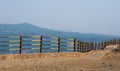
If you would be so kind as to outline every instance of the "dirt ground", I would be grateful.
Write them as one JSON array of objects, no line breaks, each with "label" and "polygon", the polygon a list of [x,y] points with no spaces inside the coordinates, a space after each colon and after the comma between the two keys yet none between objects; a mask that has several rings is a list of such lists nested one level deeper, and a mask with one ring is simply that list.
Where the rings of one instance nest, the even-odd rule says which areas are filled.
[{"label": "dirt ground", "polygon": [[[84,53],[80,53],[76,52],[72,53],[54,53],[38,54],[32,54],[26,55],[28,54],[18,55],[0,55],[0,71],[120,71],[120,47],[114,46],[110,46],[108,47],[103,50],[94,50],[90,52]],[[25,56],[27,57],[24,57]]]}]

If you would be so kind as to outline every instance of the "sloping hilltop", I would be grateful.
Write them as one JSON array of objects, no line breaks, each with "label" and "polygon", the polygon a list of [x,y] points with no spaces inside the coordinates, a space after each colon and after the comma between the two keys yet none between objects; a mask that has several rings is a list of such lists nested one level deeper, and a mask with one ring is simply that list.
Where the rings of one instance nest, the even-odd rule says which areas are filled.
[{"label": "sloping hilltop", "polygon": [[108,46],[103,50],[94,50],[90,52],[84,53],[72,52],[74,53],[52,53],[36,54],[25,54],[17,55],[19,54],[14,55],[10,54],[11,55],[0,55],[0,71],[120,71],[120,46],[118,45],[114,46],[110,45],[112,46]]}]

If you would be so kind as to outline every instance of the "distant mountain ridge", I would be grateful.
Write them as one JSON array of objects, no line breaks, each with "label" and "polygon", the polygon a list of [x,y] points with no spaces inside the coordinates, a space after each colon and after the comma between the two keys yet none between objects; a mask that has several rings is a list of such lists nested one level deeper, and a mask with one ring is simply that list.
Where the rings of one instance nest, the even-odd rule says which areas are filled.
[{"label": "distant mountain ridge", "polygon": [[42,28],[26,23],[23,23],[19,24],[0,24],[0,36],[13,35],[21,35],[19,34],[26,35],[36,35],[51,36],[57,36],[61,37],[66,38],[70,37],[82,40],[83,41],[95,41],[93,42],[98,41],[102,41],[107,40],[120,38],[119,36],[112,36],[108,35],[96,34],[88,34],[73,32],[67,32],[57,31],[49,29]]}]

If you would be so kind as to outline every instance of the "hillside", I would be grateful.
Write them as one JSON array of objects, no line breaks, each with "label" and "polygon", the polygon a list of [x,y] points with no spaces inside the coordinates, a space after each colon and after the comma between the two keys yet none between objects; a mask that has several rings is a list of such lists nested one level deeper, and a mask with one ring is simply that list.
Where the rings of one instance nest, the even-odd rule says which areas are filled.
[{"label": "hillside", "polygon": [[49,29],[42,28],[26,23],[22,23],[20,24],[0,24],[0,36],[11,35],[21,35],[19,34],[26,35],[36,35],[51,36],[59,36],[64,38],[69,37],[75,38],[85,41],[101,41],[113,39],[118,38],[120,37],[116,36],[105,35],[99,34],[89,34],[81,33],[73,32],[69,32],[57,31]]}]

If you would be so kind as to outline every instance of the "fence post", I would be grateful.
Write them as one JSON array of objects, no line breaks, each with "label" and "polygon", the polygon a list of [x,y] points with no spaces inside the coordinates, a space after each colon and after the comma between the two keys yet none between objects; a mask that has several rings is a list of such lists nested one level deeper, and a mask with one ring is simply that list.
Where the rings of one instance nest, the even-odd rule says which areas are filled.
[{"label": "fence post", "polygon": [[89,51],[88,50],[87,46],[87,42],[85,42],[85,52]]},{"label": "fence post", "polygon": [[118,44],[118,39],[116,39],[116,44]]},{"label": "fence post", "polygon": [[104,43],[104,47],[105,49],[107,45],[106,44],[106,40]]},{"label": "fence post", "polygon": [[84,52],[84,42],[82,42],[82,52]]},{"label": "fence post", "polygon": [[84,42],[82,42],[82,51],[84,54]]},{"label": "fence post", "polygon": [[108,41],[108,45],[110,45],[110,41]]},{"label": "fence post", "polygon": [[95,50],[97,50],[98,49],[97,44],[97,42],[95,42]]},{"label": "fence post", "polygon": [[42,48],[43,36],[41,34],[40,39],[40,53],[42,53]]},{"label": "fence post", "polygon": [[110,45],[112,45],[112,40],[110,40]]},{"label": "fence post", "polygon": [[115,45],[117,45],[117,40],[115,38]]},{"label": "fence post", "polygon": [[18,53],[22,54],[22,35],[20,35],[20,52]]},{"label": "fence post", "polygon": [[90,42],[86,42],[86,52],[89,52],[91,48],[91,46]]},{"label": "fence post", "polygon": [[[101,42],[101,49],[104,49],[104,44],[105,43]],[[109,42],[108,43],[109,45]]]},{"label": "fence post", "polygon": [[79,42],[80,46],[80,52],[82,52],[82,42],[81,41]]},{"label": "fence post", "polygon": [[98,43],[94,42],[94,50],[98,49],[97,48],[97,44]]},{"label": "fence post", "polygon": [[109,46],[109,42],[107,40],[106,42],[106,46]]},{"label": "fence post", "polygon": [[74,39],[74,52],[76,52],[76,39]]},{"label": "fence post", "polygon": [[94,50],[94,42],[92,42],[92,50]]},{"label": "fence post", "polygon": [[120,46],[120,40],[119,38],[118,43]]},{"label": "fence post", "polygon": [[113,45],[115,45],[115,40],[113,38]]},{"label": "fence post", "polygon": [[89,49],[89,51],[93,50],[92,46],[92,42],[89,42],[89,46],[87,47],[91,47]]},{"label": "fence post", "polygon": [[60,52],[60,37],[58,37],[58,52]]},{"label": "fence post", "polygon": [[114,41],[112,39],[112,45],[114,45]]},{"label": "fence post", "polygon": [[98,51],[100,48],[100,42],[98,42]]},{"label": "fence post", "polygon": [[80,52],[80,41],[78,39],[78,45],[77,52]]},{"label": "fence post", "polygon": [[93,42],[93,50],[97,50],[95,49],[96,47],[96,42]]},{"label": "fence post", "polygon": [[[86,42],[86,51],[89,52],[92,46],[91,47],[91,42]],[[89,45],[90,45],[90,46],[89,47]]]}]

